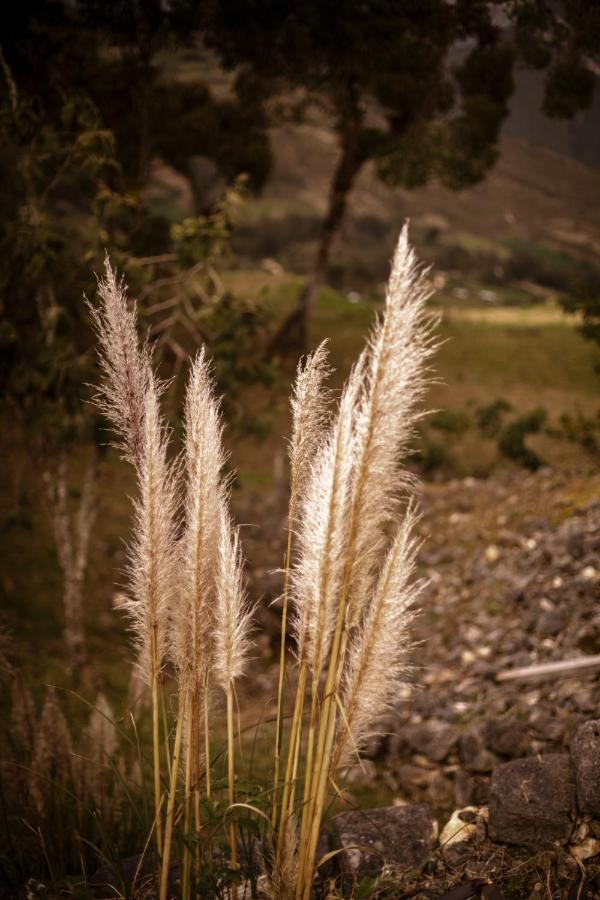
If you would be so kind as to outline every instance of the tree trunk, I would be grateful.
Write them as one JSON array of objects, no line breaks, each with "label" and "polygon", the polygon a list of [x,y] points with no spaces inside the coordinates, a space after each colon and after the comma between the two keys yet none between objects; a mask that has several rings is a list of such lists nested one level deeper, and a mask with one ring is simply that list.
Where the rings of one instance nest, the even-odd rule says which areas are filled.
[{"label": "tree trunk", "polygon": [[313,267],[293,309],[277,331],[270,344],[270,353],[280,355],[293,352],[304,352],[307,345],[309,319],[320,289],[326,274],[333,242],[339,232],[347,207],[348,199],[351,189],[364,161],[363,157],[353,148],[345,147],[340,157],[334,173],[329,198],[328,211],[322,226],[317,253]]}]

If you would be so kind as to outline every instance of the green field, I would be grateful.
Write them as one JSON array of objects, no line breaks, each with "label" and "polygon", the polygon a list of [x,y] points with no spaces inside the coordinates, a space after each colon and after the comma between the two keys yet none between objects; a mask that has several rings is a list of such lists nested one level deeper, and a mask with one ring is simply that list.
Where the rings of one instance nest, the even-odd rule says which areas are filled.
[{"label": "green field", "polygon": [[[503,400],[512,408],[502,417],[505,423],[542,407],[546,413],[545,427],[527,440],[548,465],[575,465],[588,462],[595,456],[572,436],[555,433],[561,431],[561,416],[567,415],[588,422],[591,433],[598,434],[600,407],[600,354],[596,346],[581,336],[576,319],[565,315],[555,301],[526,306],[457,305],[455,299],[442,291],[431,299],[432,312],[440,317],[436,332],[440,345],[433,362],[434,372],[426,406],[444,412],[423,427],[424,438],[442,446],[445,456],[438,469],[445,475],[490,474],[496,466],[508,464],[493,441],[477,425],[479,409]],[[381,290],[359,299],[326,287],[321,293],[312,325],[311,345],[328,338],[338,387],[358,354],[381,302]],[[243,483],[268,484],[279,437],[287,431],[286,407],[291,371],[284,370],[269,397],[253,391],[247,401],[271,424],[265,447],[245,439],[240,447],[232,447],[234,463]],[[284,317],[303,281],[286,273],[273,276],[262,272],[241,270],[230,273],[228,280],[234,290],[269,308],[275,320]]]}]

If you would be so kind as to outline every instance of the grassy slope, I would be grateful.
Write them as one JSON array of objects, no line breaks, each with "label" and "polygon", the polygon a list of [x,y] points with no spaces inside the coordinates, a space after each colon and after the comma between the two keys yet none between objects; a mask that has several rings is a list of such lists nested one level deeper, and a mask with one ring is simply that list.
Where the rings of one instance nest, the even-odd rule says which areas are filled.
[{"label": "grassy slope", "polygon": [[[472,419],[476,408],[502,398],[513,404],[515,416],[537,407],[545,407],[551,423],[556,424],[560,415],[577,411],[592,417],[599,408],[598,348],[581,337],[574,321],[551,302],[527,308],[503,307],[479,307],[457,308],[442,290],[431,306],[442,314],[438,332],[442,343],[435,359],[436,381],[430,389],[429,404],[432,408],[463,412]],[[326,287],[321,293],[312,328],[311,344],[328,337],[338,386],[357,355],[380,302],[351,302],[345,294]],[[287,432],[286,401],[289,386],[283,376],[273,396],[261,398],[255,391],[247,399],[272,420],[272,430],[264,447],[248,439],[233,449],[233,460],[245,483],[264,484],[269,481],[281,435]],[[286,315],[302,280],[286,273],[278,275],[242,270],[229,275],[231,286],[262,303],[267,303],[277,318]],[[456,472],[466,474],[484,474],[501,461],[494,441],[485,439],[473,423],[463,436],[443,435],[456,457]],[[586,460],[578,446],[542,435],[532,438],[547,462],[575,464]]]}]

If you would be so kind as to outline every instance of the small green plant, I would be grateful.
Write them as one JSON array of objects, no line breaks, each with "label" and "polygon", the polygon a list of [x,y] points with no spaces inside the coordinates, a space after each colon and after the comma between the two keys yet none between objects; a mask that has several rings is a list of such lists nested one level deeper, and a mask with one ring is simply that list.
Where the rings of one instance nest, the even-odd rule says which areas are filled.
[{"label": "small green plant", "polygon": [[470,415],[464,410],[443,409],[433,414],[428,420],[430,427],[449,434],[458,436],[464,434],[470,426]]},{"label": "small green plant", "polygon": [[533,471],[537,470],[542,464],[540,457],[525,444],[525,439],[528,435],[538,433],[547,419],[547,411],[542,408],[537,408],[509,422],[501,431],[498,440],[498,446],[501,453],[509,459]]},{"label": "small green plant", "polygon": [[512,410],[512,405],[506,400],[501,398],[491,403],[478,407],[476,411],[476,418],[478,427],[485,436],[491,438],[496,438],[501,430],[504,415]]},{"label": "small green plant", "polygon": [[412,457],[417,464],[421,472],[425,475],[432,475],[441,471],[454,471],[455,467],[455,460],[451,452],[446,445],[431,436],[429,430],[425,429],[419,435],[418,447],[414,452]]},{"label": "small green plant", "polygon": [[595,417],[586,417],[580,410],[576,410],[573,414],[563,413],[559,419],[561,430],[560,434],[567,440],[577,443],[587,452],[591,455],[597,455],[600,449],[597,434],[600,430],[600,412],[597,413]]}]

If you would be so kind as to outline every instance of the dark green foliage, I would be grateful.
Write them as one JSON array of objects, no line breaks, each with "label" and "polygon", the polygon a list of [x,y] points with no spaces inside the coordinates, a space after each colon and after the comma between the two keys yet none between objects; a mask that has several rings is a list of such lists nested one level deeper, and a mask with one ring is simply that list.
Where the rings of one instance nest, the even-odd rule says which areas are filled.
[{"label": "dark green foliage", "polygon": [[413,459],[423,474],[429,476],[442,471],[452,471],[455,465],[455,461],[450,451],[445,443],[431,437],[427,431],[423,431],[419,436],[417,447],[413,455]]},{"label": "dark green foliage", "polygon": [[506,400],[501,398],[491,403],[480,407],[476,411],[477,424],[483,434],[487,437],[493,438],[497,437],[501,427],[504,414],[512,409],[512,405]]},{"label": "dark green foliage", "polygon": [[[230,386],[237,374],[246,381],[266,377],[258,360],[261,345],[257,335],[267,323],[245,303],[228,294],[222,310],[217,309],[224,291],[213,267],[227,252],[240,185],[229,191],[225,187],[245,168],[252,186],[261,184],[271,168],[264,116],[248,80],[240,79],[234,99],[215,99],[198,78],[191,83],[165,79],[160,54],[194,38],[186,4],[106,4],[91,0],[68,3],[39,1],[17,7],[3,36],[0,75],[5,88],[0,102],[0,169],[2,178],[0,251],[4,262],[0,276],[0,382],[5,410],[27,434],[28,445],[41,457],[56,453],[64,443],[96,436],[95,414],[82,403],[82,384],[93,381],[94,358],[83,294],[92,299],[106,253],[127,278],[133,296],[140,297],[140,309],[159,340],[167,375],[204,341],[215,346],[218,374]],[[142,191],[154,159],[161,157],[189,178],[199,215],[176,224],[147,208]],[[167,298],[175,298],[178,309],[193,309],[194,325],[185,342],[172,331],[167,336],[155,308]],[[195,178],[194,160],[203,154],[215,162],[221,179],[209,197]],[[236,359],[234,329],[244,330],[244,361]]]},{"label": "dark green foliage", "polygon": [[88,328],[81,294],[94,288],[93,271],[99,268],[115,222],[128,200],[108,185],[116,167],[112,134],[101,126],[95,106],[86,98],[72,95],[52,115],[30,99],[22,97],[14,109],[9,103],[0,107],[0,164],[7,191],[3,194],[4,212],[0,248],[4,262],[0,276],[0,342],[3,350],[0,382],[4,401],[34,435],[53,445],[71,438],[83,428],[81,409],[81,384],[89,375],[89,361],[82,355]]},{"label": "dark green foliage", "polygon": [[537,454],[526,445],[525,440],[528,435],[538,433],[547,418],[547,411],[543,408],[537,408],[513,420],[502,428],[498,440],[498,446],[501,453],[509,459],[533,471],[538,469],[542,465],[542,461]]},{"label": "dark green foliage", "polygon": [[598,438],[598,432],[600,432],[600,411],[593,417],[586,417],[580,410],[576,410],[574,414],[563,413],[559,419],[563,436],[568,440],[572,441],[578,444],[585,450],[592,455],[596,455],[600,452],[600,448]]},{"label": "dark green foliage", "polygon": [[295,113],[311,101],[326,109],[335,123],[340,153],[332,178],[329,201],[311,277],[279,334],[281,342],[306,341],[306,321],[327,271],[332,243],[344,217],[349,196],[361,167],[370,159],[383,182],[414,189],[435,178],[456,191],[480,181],[497,159],[500,130],[514,86],[513,73],[518,63],[548,70],[544,105],[549,115],[571,115],[591,102],[594,80],[593,70],[600,54],[600,22],[597,15],[586,14],[578,3],[459,3],[443,0],[421,2],[386,0],[333,4],[319,0],[292,0],[283,4],[277,0],[210,0],[199,12],[197,22],[228,68],[244,67],[259,94],[282,96]]},{"label": "dark green foliage", "polygon": [[590,339],[600,343],[600,275],[596,272],[583,268],[572,281],[570,293],[562,300],[562,304],[567,312],[581,314],[583,320],[581,328],[582,333]]},{"label": "dark green foliage", "polygon": [[444,409],[437,412],[430,416],[428,420],[430,426],[438,430],[454,435],[462,435],[470,426],[470,418],[468,413],[463,410]]},{"label": "dark green foliage", "polygon": [[[508,34],[492,22],[490,12],[479,5],[475,14],[468,6],[436,0],[418,4],[377,0],[368,4],[353,3],[333,5],[317,0],[305,3],[214,1],[199,18],[211,43],[229,67],[244,63],[268,93],[289,91],[289,85],[301,88],[331,110],[350,179],[368,158],[376,160],[379,174],[386,182],[416,188],[437,174],[455,188],[478,181],[495,158],[495,144],[513,87],[512,73],[516,55]],[[449,63],[448,52],[457,41],[470,39],[473,47],[457,62]],[[370,103],[378,104],[378,116],[368,116],[366,110]]]}]

